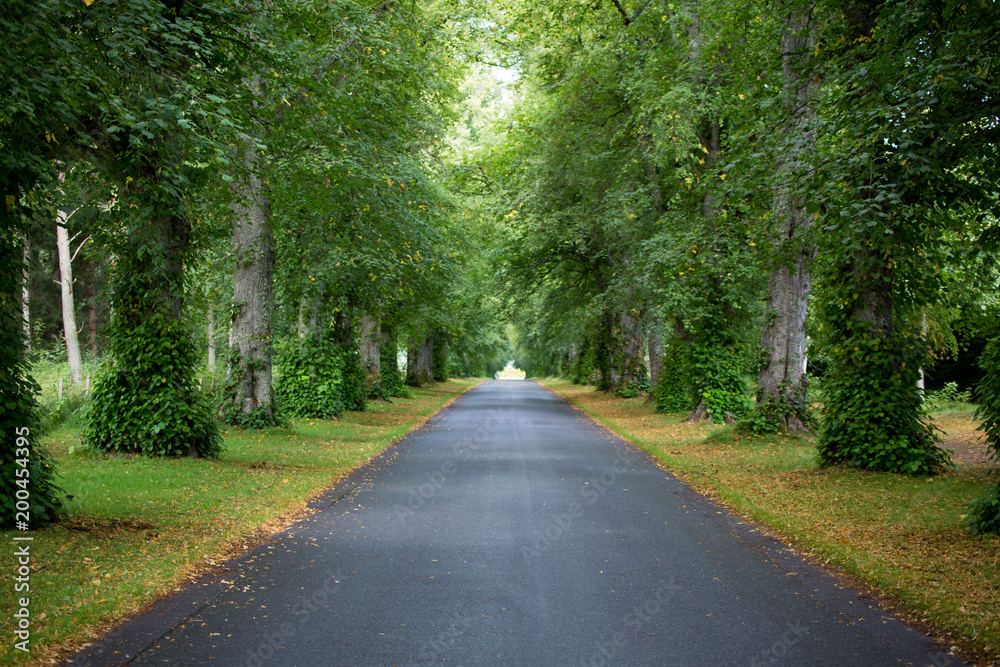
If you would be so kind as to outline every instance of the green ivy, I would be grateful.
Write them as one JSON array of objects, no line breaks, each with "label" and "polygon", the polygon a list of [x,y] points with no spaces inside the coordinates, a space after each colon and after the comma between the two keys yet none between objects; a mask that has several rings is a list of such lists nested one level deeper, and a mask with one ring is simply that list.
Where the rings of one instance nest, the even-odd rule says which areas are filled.
[{"label": "green ivy", "polygon": [[622,383],[615,391],[616,396],[623,398],[634,398],[650,391],[651,389],[648,370],[645,365],[640,362],[641,367],[636,374],[640,379],[639,381]]},{"label": "green ivy", "polygon": [[341,356],[343,360],[343,373],[344,381],[341,387],[343,398],[344,410],[361,412],[365,410],[366,404],[366,384],[367,374],[358,350],[354,348],[346,351],[341,350]]},{"label": "green ivy", "polygon": [[[1000,338],[994,338],[987,346],[979,362],[984,374],[978,389],[980,402],[974,417],[982,422],[979,428],[984,432],[991,456],[996,461],[1000,461]],[[973,502],[968,520],[969,527],[975,533],[1000,533],[1000,478],[986,496]]]},{"label": "green ivy", "polygon": [[791,391],[786,383],[780,386],[780,393],[784,400],[780,403],[770,396],[766,397],[763,402],[758,401],[755,409],[750,411],[740,420],[738,428],[741,432],[757,435],[771,434],[782,432],[788,419],[793,418],[799,419],[808,430],[816,427],[816,418],[808,400],[808,380],[804,375],[800,385]]},{"label": "green ivy", "polygon": [[[56,474],[47,451],[37,444],[40,433],[36,395],[38,386],[28,373],[24,337],[20,326],[21,313],[14,295],[19,293],[21,253],[13,234],[8,229],[0,238],[0,344],[0,448],[0,528],[7,530],[16,527],[18,501],[29,503],[29,525],[34,528],[57,520],[62,510],[62,490],[55,483]],[[27,470],[26,476],[16,476],[21,469]],[[4,223],[4,211],[0,210],[0,224]],[[0,199],[0,209],[6,205]],[[22,467],[19,462],[26,461],[27,465]],[[23,456],[25,448],[29,456]]]},{"label": "green ivy", "polygon": [[690,364],[684,349],[678,341],[671,339],[665,343],[660,373],[657,384],[654,390],[656,412],[669,413],[690,411],[695,407],[693,403],[694,389],[692,384]]},{"label": "green ivy", "polygon": [[586,383],[593,369],[593,348],[590,342],[590,338],[585,338],[580,350],[575,359],[571,371],[571,381],[577,385]]},{"label": "green ivy", "polygon": [[743,361],[740,355],[724,337],[713,334],[709,334],[690,346],[690,367],[697,395],[704,404],[709,417],[716,423],[723,423],[730,414],[739,419],[751,411],[751,404],[747,391],[747,383]]},{"label": "green ivy", "polygon": [[108,359],[99,371],[91,397],[91,406],[82,438],[86,448],[107,452],[140,453],[156,456],[197,456],[215,458],[222,450],[222,442],[211,406],[197,389],[193,376],[196,360],[195,346],[187,329],[168,313],[146,313],[144,300],[128,293],[116,300],[113,320],[108,332]]},{"label": "green ivy", "polygon": [[345,376],[345,358],[340,349],[329,334],[318,333],[300,340],[294,337],[280,340],[275,347],[275,386],[277,403],[283,413],[295,417],[330,418],[338,416],[346,409],[344,398]]},{"label": "green ivy", "polygon": [[276,392],[277,403],[282,414],[297,417],[330,418],[335,417],[346,411],[363,411],[365,407],[365,388],[366,372],[357,349],[346,351],[339,345],[335,334],[322,332],[302,339],[291,337],[279,341],[275,348]]},{"label": "green ivy", "polygon": [[432,376],[435,381],[440,382],[444,382],[448,380],[448,343],[446,335],[442,332],[438,331],[433,336],[432,371]]},{"label": "green ivy", "polygon": [[220,405],[219,414],[222,421],[237,428],[258,430],[283,425],[285,421],[277,407],[271,411],[259,407],[252,410],[248,413],[242,410],[237,395],[248,370],[260,370],[253,367],[260,364],[260,360],[252,360],[248,363],[243,363],[239,351],[233,347],[230,351],[228,363],[229,374],[221,389],[219,399],[213,402]]},{"label": "green ivy", "polygon": [[850,304],[857,299],[849,283],[836,286],[822,303],[821,316],[825,321],[824,342],[830,353],[830,362],[824,378],[824,401],[823,421],[818,444],[820,462],[826,465],[843,465],[881,472],[891,472],[915,475],[932,474],[951,463],[948,453],[939,447],[940,439],[927,419],[917,386],[920,365],[924,358],[923,345],[918,337],[897,332],[893,335],[877,335],[869,324],[857,318],[849,308],[839,307],[837,294],[843,295],[839,301]]}]

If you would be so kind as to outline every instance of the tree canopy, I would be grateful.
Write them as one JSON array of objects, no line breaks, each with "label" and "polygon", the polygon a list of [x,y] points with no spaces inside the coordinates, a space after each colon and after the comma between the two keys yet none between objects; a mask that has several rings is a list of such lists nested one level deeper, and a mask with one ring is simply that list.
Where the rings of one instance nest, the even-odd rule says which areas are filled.
[{"label": "tree canopy", "polygon": [[[626,397],[647,393],[660,410],[731,423],[750,433],[812,430],[821,463],[903,474],[935,474],[951,465],[923,408],[923,374],[972,327],[984,342],[976,396],[987,439],[999,454],[995,312],[1000,112],[997,49],[1000,19],[994,2],[598,1],[491,2],[356,0],[250,3],[86,0],[6,0],[0,22],[10,44],[0,70],[0,276],[3,467],[13,471],[31,450],[31,521],[45,522],[59,515],[59,494],[47,456],[36,445],[37,415],[23,320],[57,242],[55,228],[85,235],[84,269],[90,354],[103,357],[83,440],[93,450],[212,457],[224,452],[219,423],[262,429],[298,416],[327,417],[407,393],[405,387],[457,375],[491,375],[513,358],[532,376],[562,375]],[[974,529],[998,530],[999,487],[972,512]],[[38,345],[56,345],[58,311],[38,306]],[[3,481],[4,524],[14,523],[19,489],[12,474]],[[225,377],[207,390],[197,377],[213,370],[218,349]]]}]

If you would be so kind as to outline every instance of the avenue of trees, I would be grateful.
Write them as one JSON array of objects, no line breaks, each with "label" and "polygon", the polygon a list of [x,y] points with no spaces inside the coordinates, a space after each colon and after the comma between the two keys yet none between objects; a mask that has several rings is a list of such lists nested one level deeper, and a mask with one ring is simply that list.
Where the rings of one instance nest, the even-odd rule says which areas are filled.
[{"label": "avenue of trees", "polygon": [[[81,349],[103,359],[91,391],[83,441],[96,451],[213,457],[221,451],[220,421],[242,427],[268,427],[290,416],[328,417],[363,408],[366,400],[407,394],[407,387],[464,374],[485,374],[503,366],[505,341],[490,299],[469,276],[484,272],[482,221],[449,186],[445,132],[454,124],[465,55],[455,33],[464,21],[444,6],[396,2],[182,2],[89,0],[10,1],[0,14],[7,49],[0,71],[0,159],[3,338],[0,361],[4,527],[14,526],[18,499],[29,498],[31,522],[42,524],[59,515],[60,498],[50,460],[38,446],[36,388],[28,373],[27,345],[65,345],[73,382],[80,383]],[[203,392],[197,375],[218,364],[221,387]],[[400,375],[399,351],[410,357],[406,378]],[[14,476],[19,461],[28,463],[28,474]]]},{"label": "avenue of trees", "polygon": [[[506,282],[518,327],[518,360],[533,375],[560,374],[629,397],[650,389],[661,411],[686,411],[692,420],[737,421],[750,432],[815,430],[821,462],[905,474],[931,474],[951,464],[922,406],[923,371],[950,346],[962,318],[978,321],[978,336],[994,339],[981,357],[980,415],[995,453],[998,447],[998,356],[995,264],[1000,94],[998,71],[1000,12],[995,2],[610,2],[507,3],[495,19],[516,49],[522,100],[508,118],[506,137],[476,157],[493,176]],[[974,528],[997,530],[997,493],[973,511]],[[822,372],[822,415],[812,413],[806,355]]]},{"label": "avenue of trees", "polygon": [[[966,331],[989,342],[979,360],[978,413],[994,452],[1000,451],[1000,332],[996,328],[1000,11],[992,0],[803,2],[798,0],[434,0],[223,2],[219,0],[5,0],[0,22],[7,44],[0,77],[0,402],[3,524],[13,526],[18,489],[29,491],[32,520],[44,524],[60,512],[54,471],[38,440],[36,388],[29,372],[28,346],[63,346],[76,383],[82,356],[102,357],[82,438],[95,451],[212,457],[221,452],[220,423],[263,429],[292,416],[329,417],[452,375],[490,375],[514,355],[506,336],[513,329],[518,364],[532,375],[562,375],[626,397],[648,392],[660,410],[731,423],[753,433],[814,431],[821,461],[890,473],[931,474],[951,465],[923,408],[923,375]],[[971,511],[973,530],[1000,530],[1000,484]],[[814,414],[808,378],[820,370],[823,410]],[[199,386],[198,375],[217,366],[222,380],[211,393]],[[30,447],[30,472],[21,483],[11,474]]]}]

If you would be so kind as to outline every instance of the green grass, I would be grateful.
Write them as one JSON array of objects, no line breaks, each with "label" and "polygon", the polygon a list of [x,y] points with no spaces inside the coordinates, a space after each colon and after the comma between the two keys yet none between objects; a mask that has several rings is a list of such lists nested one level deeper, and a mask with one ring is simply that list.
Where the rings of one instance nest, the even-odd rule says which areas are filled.
[{"label": "green grass", "polygon": [[[27,658],[16,656],[9,640],[0,645],[0,663],[41,664],[67,654],[170,591],[206,567],[214,565],[306,513],[307,500],[402,437],[476,382],[454,380],[413,391],[413,398],[371,404],[365,413],[347,413],[338,420],[296,420],[287,428],[259,432],[225,431],[226,450],[219,460],[149,459],[137,455],[107,457],[69,452],[78,441],[79,427],[64,426],[51,432],[42,442],[54,456],[62,487],[71,497],[65,522],[33,533],[31,586],[32,652]],[[0,607],[14,609],[13,586],[0,588]],[[4,542],[12,544],[11,533],[4,533]]]},{"label": "green grass", "polygon": [[[643,398],[621,399],[563,381],[544,382],[616,433],[639,446],[663,466],[694,487],[749,519],[763,524],[819,562],[833,567],[879,594],[887,606],[926,629],[943,642],[960,645],[973,660],[990,665],[1000,657],[1000,536],[971,536],[963,525],[969,502],[983,494],[991,481],[988,465],[959,465],[956,471],[931,478],[915,478],[839,468],[818,468],[812,437],[747,438],[732,427],[682,423],[683,415],[657,415]],[[952,408],[943,423],[966,434],[974,430],[965,408],[957,416]]]}]

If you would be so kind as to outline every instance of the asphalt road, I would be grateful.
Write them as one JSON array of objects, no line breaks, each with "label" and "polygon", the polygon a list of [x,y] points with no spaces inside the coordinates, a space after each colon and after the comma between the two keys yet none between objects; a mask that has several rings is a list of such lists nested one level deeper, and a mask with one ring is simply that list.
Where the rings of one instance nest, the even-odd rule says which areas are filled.
[{"label": "asphalt road", "polygon": [[530,382],[492,381],[473,389],[424,427],[327,496],[322,510],[278,536],[275,541],[233,563],[230,577],[192,587],[188,594],[135,621],[75,660],[75,664],[113,664],[139,652],[130,664],[209,665],[556,665],[941,665],[962,663],[936,649],[929,641],[752,528],[702,498],[544,388]]}]

